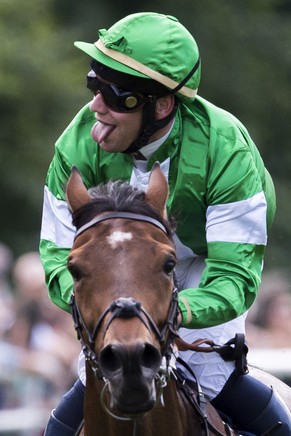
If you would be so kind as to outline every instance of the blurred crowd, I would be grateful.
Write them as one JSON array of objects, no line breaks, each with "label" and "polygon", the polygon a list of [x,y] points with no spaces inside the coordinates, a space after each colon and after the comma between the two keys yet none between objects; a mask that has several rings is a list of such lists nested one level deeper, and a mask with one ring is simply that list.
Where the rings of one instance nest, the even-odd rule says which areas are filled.
[{"label": "blurred crowd", "polygon": [[275,349],[291,348],[291,278],[281,270],[263,273],[261,286],[256,300],[249,312],[246,327],[248,344],[250,348],[277,348]]},{"label": "blurred crowd", "polygon": [[[43,271],[38,252],[28,252],[15,259],[10,249],[0,242],[0,412],[6,410],[31,409],[36,417],[43,411],[43,422],[46,422],[50,412],[59,401],[63,393],[70,387],[77,377],[77,361],[80,349],[75,333],[71,316],[53,305],[49,299]],[[264,273],[258,298],[249,313],[247,325],[247,341],[250,348],[291,348],[291,279],[280,272]],[[43,435],[43,429],[39,428],[34,434],[31,430],[12,433],[16,435]],[[6,434],[0,426],[0,435]],[[28,419],[27,412],[24,419]]]},{"label": "blurred crowd", "polygon": [[265,371],[274,375],[291,387],[291,276],[284,271],[277,271],[270,271],[263,273],[262,281],[257,298],[250,310],[247,318],[246,329],[246,334],[247,344],[249,348],[248,363],[253,367],[257,367]]},{"label": "blurred crowd", "polygon": [[[76,338],[71,316],[58,308],[50,302],[44,278],[44,274],[38,252],[28,252],[15,259],[8,247],[0,243],[0,417],[3,410],[35,410],[35,416],[42,411],[44,415],[43,421],[48,419],[50,411],[58,402],[64,392],[70,387],[77,377],[77,362],[80,346]],[[15,432],[19,434],[32,435],[32,430],[26,432]],[[0,422],[0,435],[6,434],[1,429]],[[28,420],[27,413],[24,418]],[[42,434],[42,431],[34,434]]]}]

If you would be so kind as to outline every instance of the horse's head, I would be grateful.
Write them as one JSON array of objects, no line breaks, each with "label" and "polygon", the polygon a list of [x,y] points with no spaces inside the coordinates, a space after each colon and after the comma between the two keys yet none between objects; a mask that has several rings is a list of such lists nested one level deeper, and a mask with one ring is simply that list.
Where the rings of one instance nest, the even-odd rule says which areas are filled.
[{"label": "horse's head", "polygon": [[174,269],[176,262],[175,250],[171,235],[171,229],[165,214],[168,186],[159,166],[155,166],[151,174],[148,190],[144,193],[133,188],[128,183],[112,182],[87,191],[77,170],[73,170],[67,186],[67,199],[73,214],[73,221],[77,229],[76,237],[68,261],[68,267],[74,279],[74,295],[72,301],[72,309],[75,323],[89,363],[99,376],[108,380],[111,402],[118,411],[125,414],[137,414],[146,412],[154,406],[157,396],[157,386],[164,381],[160,371],[164,364],[167,368],[170,351],[170,345],[174,338],[176,326],[177,304],[177,296],[174,281]]}]

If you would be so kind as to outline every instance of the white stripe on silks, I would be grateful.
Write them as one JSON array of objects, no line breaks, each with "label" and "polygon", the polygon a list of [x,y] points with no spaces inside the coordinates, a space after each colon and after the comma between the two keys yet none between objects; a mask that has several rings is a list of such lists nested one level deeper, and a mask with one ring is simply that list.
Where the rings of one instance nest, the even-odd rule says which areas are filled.
[{"label": "white stripe on silks", "polygon": [[56,198],[45,185],[44,194],[43,211],[41,231],[41,239],[51,241],[61,248],[70,248],[72,247],[76,230],[72,223],[72,218],[67,202]]},{"label": "white stripe on silks", "polygon": [[193,318],[192,312],[188,301],[185,297],[180,295],[179,299],[184,303],[187,313],[187,316],[186,323],[189,324],[192,322],[192,318]]},{"label": "white stripe on silks", "polygon": [[230,242],[266,245],[267,239],[267,227],[266,223],[267,205],[264,192],[256,193],[253,197],[247,199],[231,203],[209,206],[206,213],[207,221],[206,226],[207,238],[207,242]]}]

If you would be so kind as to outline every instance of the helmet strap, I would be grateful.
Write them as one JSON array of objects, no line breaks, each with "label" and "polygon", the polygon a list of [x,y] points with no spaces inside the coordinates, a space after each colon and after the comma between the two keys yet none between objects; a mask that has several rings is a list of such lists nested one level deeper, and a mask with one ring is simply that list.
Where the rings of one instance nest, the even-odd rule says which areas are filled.
[{"label": "helmet strap", "polygon": [[170,94],[174,94],[178,92],[188,81],[196,72],[198,70],[200,63],[200,58],[198,58],[198,59],[191,71],[187,74],[184,78],[176,87],[171,90],[170,89]]},{"label": "helmet strap", "polygon": [[142,123],[141,132],[138,137],[123,153],[130,154],[136,152],[148,144],[150,137],[157,131],[164,127],[172,120],[176,113],[178,108],[179,103],[177,98],[175,98],[175,103],[173,108],[171,112],[164,118],[159,120],[155,120],[155,108],[156,102],[149,102],[144,106],[143,111],[143,119]]}]

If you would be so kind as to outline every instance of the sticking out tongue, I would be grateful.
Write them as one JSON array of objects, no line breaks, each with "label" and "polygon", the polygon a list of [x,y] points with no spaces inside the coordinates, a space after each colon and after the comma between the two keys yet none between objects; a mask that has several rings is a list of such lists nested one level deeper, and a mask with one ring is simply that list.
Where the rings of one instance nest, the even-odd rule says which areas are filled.
[{"label": "sticking out tongue", "polygon": [[113,125],[106,124],[99,122],[97,122],[93,127],[91,131],[91,135],[94,140],[100,144],[101,142],[105,140],[110,133],[115,129],[115,126]]}]

